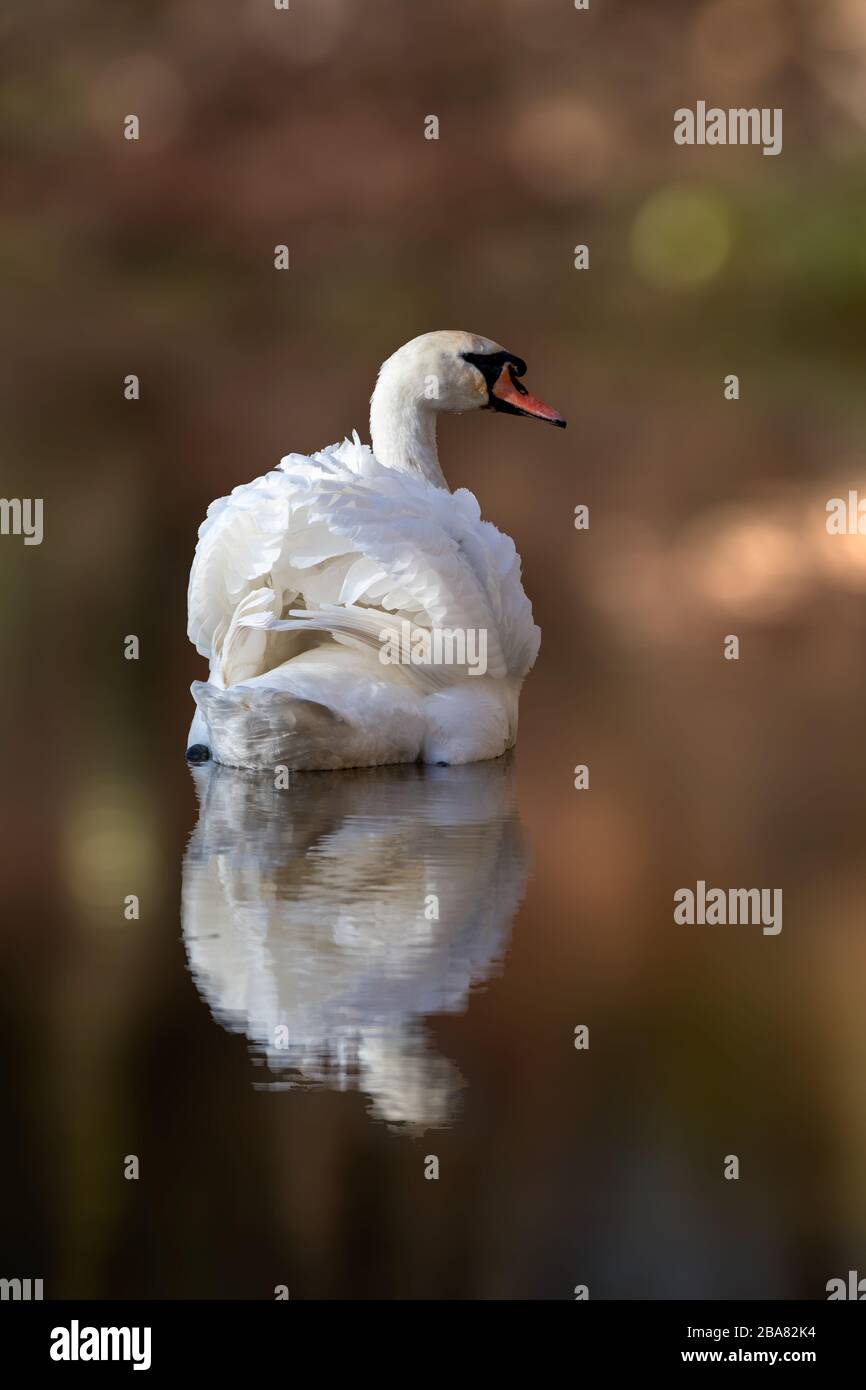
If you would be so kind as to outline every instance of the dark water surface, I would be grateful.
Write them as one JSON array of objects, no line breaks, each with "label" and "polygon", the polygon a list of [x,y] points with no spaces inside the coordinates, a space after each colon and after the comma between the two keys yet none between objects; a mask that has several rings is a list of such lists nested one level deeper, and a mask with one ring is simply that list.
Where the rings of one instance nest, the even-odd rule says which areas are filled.
[{"label": "dark water surface", "polygon": [[[19,895],[6,935],[4,1237],[6,1268],[45,1279],[47,1296],[268,1297],[283,1283],[294,1297],[569,1297],[580,1282],[596,1297],[823,1297],[826,1280],[857,1266],[863,1190],[862,874],[847,750],[854,734],[847,686],[833,697],[797,657],[787,702],[773,702],[778,651],[731,672],[680,651],[631,652],[610,669],[585,628],[593,675],[574,683],[544,662],[527,684],[517,756],[468,768],[395,768],[299,775],[282,791],[263,777],[212,766],[189,772],[175,747],[98,774],[81,763],[58,808],[50,780],[19,798],[20,864],[39,896]],[[673,892],[702,878],[717,885],[784,887],[784,929],[769,937],[758,926],[688,927],[673,923]],[[26,829],[39,813],[48,872],[41,876]],[[590,791],[572,789],[577,754],[592,765]],[[129,892],[141,898],[138,920],[123,915]],[[172,695],[181,743],[187,703]],[[723,1178],[730,1154],[740,1157],[739,1181]],[[138,1181],[123,1178],[128,1155],[139,1157]],[[574,1049],[577,1026],[589,1027],[589,1050]],[[824,739],[806,736],[820,717]]]}]

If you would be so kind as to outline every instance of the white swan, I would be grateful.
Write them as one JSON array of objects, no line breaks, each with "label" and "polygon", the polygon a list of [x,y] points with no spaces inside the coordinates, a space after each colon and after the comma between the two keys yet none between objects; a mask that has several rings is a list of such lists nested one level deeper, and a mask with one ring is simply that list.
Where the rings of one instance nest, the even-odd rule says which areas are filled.
[{"label": "white swan", "polygon": [[521,381],[527,364],[489,340],[465,332],[445,331],[424,334],[400,348],[382,366],[371,401],[372,452],[355,437],[309,457],[290,453],[276,469],[211,504],[201,529],[189,583],[189,638],[210,663],[210,679],[191,686],[197,708],[188,739],[187,758],[253,768],[330,769],[414,761],[460,764],[499,756],[515,742],[519,690],[537,655],[540,636],[520,580],[520,561],[512,541],[482,519],[476,498],[465,489],[450,493],[439,465],[436,444],[437,412],[485,408],[566,425],[561,415],[529,394]]}]

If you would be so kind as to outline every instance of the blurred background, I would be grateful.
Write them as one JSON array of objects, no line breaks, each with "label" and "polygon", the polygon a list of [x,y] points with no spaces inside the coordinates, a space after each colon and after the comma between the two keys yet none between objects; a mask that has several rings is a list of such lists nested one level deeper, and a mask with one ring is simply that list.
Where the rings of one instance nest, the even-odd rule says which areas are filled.
[{"label": "blurred background", "polygon": [[[44,1278],[46,1297],[271,1297],[277,1283],[299,1298],[569,1298],[579,1282],[596,1298],[824,1298],[827,1279],[866,1268],[866,1023],[863,1012],[866,537],[827,535],[825,502],[866,484],[866,9],[860,0],[610,0],[578,13],[569,0],[296,0],[282,13],[268,0],[6,1],[0,23],[3,496],[44,498],[44,544],[0,537],[3,925],[1,1274]],[[426,845],[441,869],[462,837],[508,869],[452,895],[444,928],[462,963],[457,978],[399,1003],[418,1057],[430,1051],[435,1102],[385,1102],[356,1056],[273,1085],[250,1000],[225,999],[233,962],[204,960],[180,914],[230,825],[273,859],[244,891],[271,895],[278,862],[287,914],[300,910],[285,870],[346,823],[382,837],[425,816],[442,791],[390,776],[349,791],[324,783],[272,808],[239,782],[209,827],[182,755],[201,661],[186,641],[185,587],[198,525],[210,500],[277,463],[367,428],[367,403],[379,362],[404,340],[441,326],[487,334],[528,360],[530,387],[568,416],[566,435],[490,414],[444,420],[439,449],[450,485],[472,488],[488,518],[515,538],[544,642],[523,694],[519,750],[494,803],[451,796]],[[674,145],[673,111],[697,103],[784,108],[784,153]],[[672,893],[696,883],[784,888],[784,931],[674,926]],[[345,889],[369,906],[399,883],[399,855],[389,878],[360,870]],[[480,902],[493,908],[482,950],[466,946],[465,923]],[[228,932],[224,910],[200,898],[199,931]],[[590,791],[573,790],[575,764],[590,765]],[[274,271],[274,245],[290,246],[291,270]],[[740,661],[722,659],[726,634],[740,636]],[[741,400],[723,399],[726,374],[740,375]],[[128,113],[142,122],[138,143],[121,138]],[[729,1153],[740,1155],[740,1182],[721,1176]],[[141,400],[124,400],[126,374],[140,376]],[[590,507],[590,530],[574,531],[575,505]],[[574,1051],[576,1025],[589,1025],[590,1051]],[[439,1156],[440,1181],[423,1180],[427,1154]],[[141,1161],[139,1182],[122,1178],[127,1154]],[[140,637],[140,660],[124,660],[126,635]],[[574,269],[575,245],[589,245],[590,269]],[[440,118],[439,141],[423,139],[428,114]],[[123,917],[129,893],[140,896],[139,920]]]}]

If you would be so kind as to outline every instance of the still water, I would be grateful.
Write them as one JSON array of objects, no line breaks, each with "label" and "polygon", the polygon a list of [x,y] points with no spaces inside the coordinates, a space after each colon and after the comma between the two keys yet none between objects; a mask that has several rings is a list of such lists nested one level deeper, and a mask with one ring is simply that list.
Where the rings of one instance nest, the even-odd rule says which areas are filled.
[{"label": "still water", "polygon": [[[594,1298],[825,1297],[826,1281],[860,1267],[866,1225],[862,901],[858,711],[866,669],[839,666],[829,680],[826,616],[790,649],[765,637],[734,670],[723,666],[714,642],[620,648],[614,662],[608,630],[581,626],[579,646],[551,608],[545,638],[554,655],[527,682],[517,755],[468,768],[392,768],[298,775],[280,791],[269,778],[213,766],[189,771],[181,753],[189,702],[178,678],[163,709],[155,689],[142,719],[120,687],[116,716],[88,723],[82,752],[67,740],[57,758],[66,780],[34,776],[22,744],[15,815],[8,821],[8,908],[4,930],[6,1139],[0,1154],[6,1202],[0,1225],[7,1274],[45,1279],[46,1297],[270,1298],[284,1284],[293,1298],[571,1298],[582,1283]],[[751,924],[677,923],[674,894],[698,884],[784,890],[784,927],[774,936]],[[574,765],[589,765],[589,787],[576,791]],[[734,1154],[740,1178],[724,1176]]]}]

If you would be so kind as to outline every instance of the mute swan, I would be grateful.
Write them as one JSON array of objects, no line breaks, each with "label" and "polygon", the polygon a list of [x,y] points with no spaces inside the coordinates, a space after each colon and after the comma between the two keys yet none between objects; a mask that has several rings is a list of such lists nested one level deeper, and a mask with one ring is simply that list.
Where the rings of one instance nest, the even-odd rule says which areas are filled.
[{"label": "mute swan", "polygon": [[523,360],[487,339],[463,332],[441,331],[421,335],[399,349],[382,365],[371,400],[371,451],[354,436],[309,457],[290,453],[277,468],[212,503],[200,529],[188,593],[188,637],[210,663],[210,679],[191,686],[197,708],[188,739],[187,758],[251,768],[332,769],[404,762],[459,764],[497,757],[515,743],[519,690],[537,655],[540,637],[520,578],[520,561],[512,541],[482,519],[475,496],[463,488],[451,494],[440,468],[436,444],[437,413],[481,408],[534,417],[564,427],[565,419],[525,390]]}]

